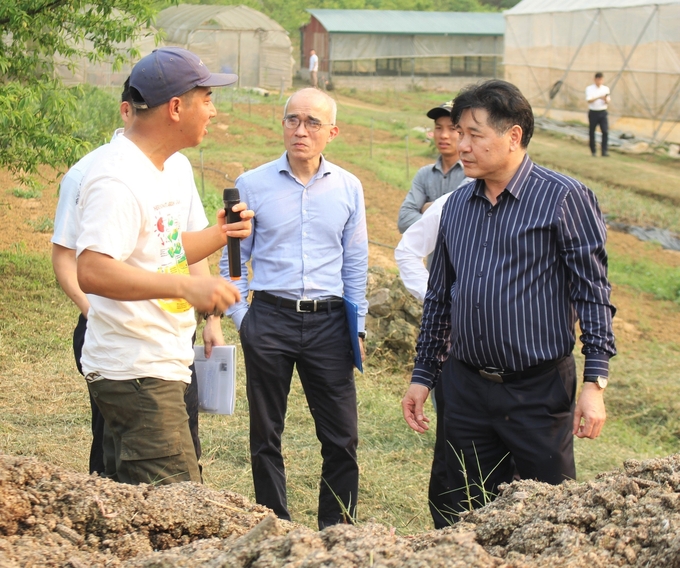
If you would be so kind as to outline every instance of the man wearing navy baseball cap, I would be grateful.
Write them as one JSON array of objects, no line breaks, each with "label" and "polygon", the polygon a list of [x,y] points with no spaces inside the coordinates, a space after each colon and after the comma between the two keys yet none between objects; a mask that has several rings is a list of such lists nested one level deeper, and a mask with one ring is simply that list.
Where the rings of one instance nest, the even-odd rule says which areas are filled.
[{"label": "man wearing navy baseball cap", "polygon": [[189,267],[225,245],[227,236],[242,237],[250,235],[252,214],[243,203],[233,208],[241,213],[241,222],[225,225],[224,210],[218,212],[216,225],[200,231],[187,231],[195,219],[188,184],[169,158],[179,150],[200,144],[216,111],[211,99],[211,88],[235,83],[236,75],[211,73],[195,54],[180,48],[160,48],[139,61],[131,71],[130,88],[136,112],[131,126],[95,159],[83,180],[78,208],[79,235],[76,246],[79,285],[89,298],[88,324],[81,361],[89,389],[113,435],[116,480],[130,484],[200,481],[201,477],[189,427],[183,395],[190,378],[189,366],[194,359],[191,339],[196,327],[194,308],[203,313],[220,313],[240,298],[237,288],[220,277],[189,274]]}]

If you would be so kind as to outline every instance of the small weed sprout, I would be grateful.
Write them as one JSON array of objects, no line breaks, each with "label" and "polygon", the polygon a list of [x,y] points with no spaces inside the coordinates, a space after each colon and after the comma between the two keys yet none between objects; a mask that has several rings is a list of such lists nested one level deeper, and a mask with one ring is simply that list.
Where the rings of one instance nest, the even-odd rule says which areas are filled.
[{"label": "small weed sprout", "polygon": [[54,224],[52,219],[48,217],[42,217],[36,220],[30,220],[26,222],[32,227],[34,231],[42,233],[47,233],[52,232],[54,228]]},{"label": "small weed sprout", "polygon": [[38,199],[42,197],[42,193],[39,189],[31,188],[25,188],[15,187],[12,191],[12,193],[15,197],[23,199]]},{"label": "small weed sprout", "polygon": [[[481,467],[474,442],[473,447],[477,466],[479,483],[478,481],[471,482],[469,477],[464,455],[462,450],[458,453],[449,442],[452,449],[461,468],[461,472],[464,479],[464,486],[459,488],[454,489],[448,492],[464,490],[465,498],[461,502],[465,504],[467,508],[467,512],[486,505],[493,501],[497,496],[497,494],[487,489],[486,484],[491,475],[510,454],[506,453],[496,465],[491,470],[486,476],[484,476]],[[445,519],[449,520],[450,524],[454,524],[453,517],[460,517],[463,513],[456,511],[447,509],[442,511],[435,507],[435,508]],[[480,496],[473,495],[474,487],[479,491]]]},{"label": "small weed sprout", "polygon": [[[323,482],[324,482],[338,503],[340,507],[343,520],[345,524],[357,525],[356,510],[356,503],[354,507],[351,506],[352,497],[350,493],[349,500],[349,507],[345,505],[341,498],[335,493],[327,481],[322,477]],[[352,512],[353,509],[354,515]]]}]

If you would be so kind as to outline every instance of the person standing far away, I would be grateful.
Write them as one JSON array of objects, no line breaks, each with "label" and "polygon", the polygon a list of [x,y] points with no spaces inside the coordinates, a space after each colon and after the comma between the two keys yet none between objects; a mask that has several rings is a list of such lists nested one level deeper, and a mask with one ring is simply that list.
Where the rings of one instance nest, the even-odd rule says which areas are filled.
[{"label": "person standing far away", "polygon": [[[606,418],[603,394],[608,381],[609,359],[616,354],[611,324],[615,309],[610,300],[611,287],[607,279],[606,226],[593,192],[576,180],[533,163],[526,152],[535,126],[531,107],[517,87],[504,81],[493,80],[467,87],[455,98],[451,114],[460,134],[459,149],[466,174],[478,180],[453,193],[445,204],[431,269],[411,384],[401,403],[407,425],[419,433],[427,430],[429,421],[422,409],[430,390],[441,380],[445,404],[446,467],[455,514],[485,505],[497,492],[499,484],[511,482],[515,475],[556,485],[576,476],[572,437],[598,438]],[[576,317],[580,322],[585,359],[583,387],[576,403],[577,378],[573,353]]]},{"label": "person standing far away", "polygon": [[597,127],[599,126],[602,134],[601,151],[603,157],[608,157],[608,113],[607,109],[610,102],[610,89],[603,84],[603,73],[597,72],[594,77],[594,83],[586,88],[585,97],[589,107],[588,117],[589,123],[589,141],[591,153],[593,157],[597,156],[596,140],[595,133]]},{"label": "person standing far away", "polygon": [[309,63],[310,85],[315,88],[319,87],[318,86],[318,57],[314,49],[311,49],[310,52]]},{"label": "person standing far away", "polygon": [[194,308],[203,313],[219,313],[240,299],[237,288],[219,277],[190,275],[189,267],[225,245],[227,236],[239,238],[250,235],[252,214],[243,202],[233,209],[240,212],[241,222],[224,225],[224,210],[218,210],[216,225],[198,232],[186,231],[190,191],[176,168],[168,166],[168,159],[181,149],[198,145],[207,133],[207,128],[216,111],[211,99],[212,87],[234,84],[236,75],[211,73],[195,54],[180,48],[160,48],[140,60],[131,71],[130,88],[135,114],[132,125],[95,159],[83,180],[78,208],[79,235],[76,243],[78,284],[89,300],[88,323],[81,361],[90,392],[100,410],[112,437],[116,480],[130,484],[202,481],[189,426],[184,394],[191,377],[189,366],[193,360],[191,341],[196,327]]},{"label": "person standing far away", "polygon": [[[239,331],[244,356],[250,417],[250,450],[256,502],[272,509],[279,518],[289,520],[285,467],[280,447],[293,371],[296,367],[316,429],[323,460],[319,490],[318,521],[319,529],[355,519],[359,476],[356,454],[358,440],[356,391],[353,372],[353,355],[343,297],[358,306],[358,340],[363,357],[364,326],[368,305],[365,297],[368,265],[368,243],[363,192],[360,181],[352,174],[326,160],[321,152],[338,134],[335,101],[323,91],[307,87],[291,95],[285,106],[282,124],[285,151],[280,158],[241,175],[235,184],[255,213],[252,236],[243,240],[241,248],[242,276],[237,282],[242,300],[227,310]],[[228,249],[224,250],[220,264],[222,277],[229,278]],[[248,282],[247,260],[252,262],[252,281]],[[249,290],[254,292],[251,305],[245,303]]]},{"label": "person standing far away", "polygon": [[440,154],[435,164],[421,167],[413,179],[411,188],[401,205],[398,216],[398,231],[403,234],[411,225],[421,218],[424,213],[432,204],[438,198],[457,189],[465,177],[462,164],[459,160],[457,144],[458,140],[458,134],[452,122],[450,112],[453,101],[448,101],[432,109],[427,112],[427,117],[434,120],[434,128],[433,135],[435,144]]}]

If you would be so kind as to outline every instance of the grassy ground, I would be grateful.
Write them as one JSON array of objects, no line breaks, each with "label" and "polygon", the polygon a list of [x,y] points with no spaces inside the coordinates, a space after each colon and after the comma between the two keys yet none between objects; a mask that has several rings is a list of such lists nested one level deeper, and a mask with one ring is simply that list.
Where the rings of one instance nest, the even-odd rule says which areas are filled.
[{"label": "grassy ground", "polygon": [[[70,337],[77,313],[59,289],[52,274],[45,234],[36,239],[36,220],[53,213],[56,195],[48,188],[39,196],[21,197],[7,184],[0,201],[12,210],[1,220],[6,227],[15,217],[25,215],[34,225],[22,221],[13,244],[0,245],[0,350],[0,452],[33,456],[85,472],[89,447],[89,412],[86,389],[73,364]],[[678,450],[678,418],[680,351],[680,256],[612,231],[609,245],[614,296],[619,312],[616,319],[619,356],[612,361],[613,381],[607,393],[609,420],[600,440],[576,442],[579,477],[585,479],[617,466],[625,459],[664,455]],[[365,186],[371,240],[394,245],[398,240],[395,223],[397,209],[417,168],[432,160],[429,141],[412,127],[430,125],[423,112],[449,97],[434,93],[358,93],[338,92],[340,137],[328,147],[327,156],[357,174]],[[416,436],[402,421],[399,401],[407,385],[409,369],[372,358],[364,375],[356,375],[359,398],[361,489],[359,500],[359,520],[373,519],[396,527],[400,533],[418,532],[431,526],[426,502],[426,488],[433,441],[432,433]],[[665,161],[616,155],[607,160],[589,158],[589,150],[574,142],[538,133],[529,149],[534,160],[577,176],[595,190],[604,211],[617,221],[680,230],[677,207],[679,167]],[[280,135],[282,100],[238,93],[220,99],[220,113],[203,145],[204,191],[209,218],[221,203],[220,190],[232,184],[223,174],[251,168],[279,156],[283,150]],[[253,497],[248,454],[248,416],[241,368],[238,385],[236,411],[232,417],[201,415],[205,483]],[[320,457],[311,419],[298,381],[294,380],[283,443],[288,469],[289,501],[294,520],[314,527]],[[394,269],[390,249],[372,245],[371,261]],[[238,343],[232,324],[226,320],[222,323],[228,343]],[[201,163],[199,148],[186,151],[194,165]],[[406,162],[406,135],[410,158]],[[201,190],[201,176],[197,168],[197,181]]]}]

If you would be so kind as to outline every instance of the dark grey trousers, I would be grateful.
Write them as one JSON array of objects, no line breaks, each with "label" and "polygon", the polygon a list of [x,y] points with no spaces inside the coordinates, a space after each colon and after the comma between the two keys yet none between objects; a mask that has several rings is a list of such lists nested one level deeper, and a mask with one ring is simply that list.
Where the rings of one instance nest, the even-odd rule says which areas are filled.
[{"label": "dark grey trousers", "polygon": [[510,483],[517,474],[522,479],[532,479],[556,485],[567,479],[574,479],[576,475],[573,448],[573,419],[575,406],[576,374],[573,356],[568,356],[551,368],[535,376],[499,384],[483,378],[451,357],[451,364],[444,366],[441,378],[445,401],[446,463],[454,510],[461,512],[482,506],[493,499],[500,483]]},{"label": "dark grey trousers", "polygon": [[358,440],[357,407],[351,347],[344,309],[324,310],[313,313],[297,313],[294,309],[284,308],[254,300],[242,323],[240,334],[246,370],[250,420],[250,449],[256,501],[272,509],[280,518],[290,519],[287,503],[285,466],[281,452],[281,436],[284,429],[288,398],[293,370],[297,369],[314,422],[323,460],[319,490],[318,524],[320,529],[333,524],[348,522],[355,516],[358,490],[358,468],[356,454]]}]

